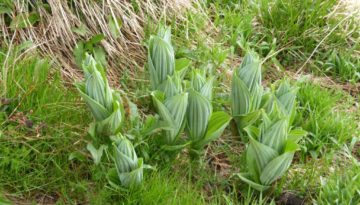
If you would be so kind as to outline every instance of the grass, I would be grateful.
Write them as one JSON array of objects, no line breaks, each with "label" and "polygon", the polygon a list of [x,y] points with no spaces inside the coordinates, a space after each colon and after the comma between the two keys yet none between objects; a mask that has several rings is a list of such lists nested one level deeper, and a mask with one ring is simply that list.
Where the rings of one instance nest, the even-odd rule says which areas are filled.
[{"label": "grass", "polygon": [[[247,49],[254,49],[265,59],[264,74],[269,70],[276,76],[265,76],[269,82],[278,80],[286,69],[298,70],[311,57],[302,71],[321,76],[330,76],[335,83],[340,82],[339,86],[324,86],[311,79],[292,83],[299,87],[298,99],[299,106],[296,126],[302,126],[310,133],[301,142],[301,149],[287,175],[276,182],[269,192],[261,194],[254,192],[244,183],[232,177],[232,173],[246,171],[245,145],[232,131],[230,125],[221,138],[208,146],[200,162],[189,163],[187,152],[181,152],[173,162],[165,162],[150,155],[146,160],[146,164],[157,165],[154,171],[145,171],[144,182],[138,190],[117,189],[109,184],[106,177],[107,172],[113,165],[108,161],[98,166],[94,165],[85,145],[90,141],[87,132],[88,126],[92,119],[86,107],[69,79],[69,69],[62,70],[63,62],[52,58],[51,54],[43,56],[36,49],[26,52],[32,45],[28,42],[16,43],[10,48],[4,42],[0,51],[1,79],[0,100],[0,204],[11,201],[15,204],[28,203],[55,204],[268,204],[281,201],[285,192],[293,193],[307,203],[322,204],[359,204],[359,161],[356,141],[359,136],[359,126],[358,95],[352,96],[340,89],[343,82],[359,83],[359,47],[355,21],[350,18],[345,21],[327,37],[326,36],[345,16],[328,16],[336,1],[298,1],[258,0],[258,5],[246,1],[224,0],[211,0],[193,6],[202,12],[185,12],[181,19],[164,17],[162,21],[171,24],[177,59],[183,56],[192,60],[191,68],[208,69],[217,76],[213,106],[218,110],[229,110],[228,92],[231,72],[240,62]],[[111,75],[114,68],[109,70],[113,85],[122,89],[129,100],[137,106],[138,114],[134,115],[135,120],[126,123],[126,128],[134,127],[129,133],[139,138],[138,144],[145,143],[149,146],[140,152],[142,156],[155,149],[151,138],[144,138],[139,131],[148,117],[154,114],[151,107],[147,73],[141,66],[145,61],[137,54],[130,57],[129,62],[122,58],[121,65],[127,64],[132,69],[124,69],[120,78]],[[141,30],[144,38],[155,32],[156,18],[151,18]],[[353,146],[353,155],[344,148]],[[65,59],[74,57],[69,54],[60,55]],[[135,58],[137,66],[131,66]],[[78,75],[78,70],[71,68]]]},{"label": "grass", "polygon": [[299,118],[304,129],[310,132],[305,142],[306,152],[310,153],[313,157],[317,157],[321,153],[327,152],[327,149],[332,149],[340,147],[345,143],[351,141],[352,138],[357,136],[358,132],[357,124],[354,120],[355,114],[350,111],[354,101],[352,97],[342,91],[331,89],[325,89],[320,86],[307,81],[299,84],[300,88],[298,97],[301,108],[298,112],[299,114]]}]

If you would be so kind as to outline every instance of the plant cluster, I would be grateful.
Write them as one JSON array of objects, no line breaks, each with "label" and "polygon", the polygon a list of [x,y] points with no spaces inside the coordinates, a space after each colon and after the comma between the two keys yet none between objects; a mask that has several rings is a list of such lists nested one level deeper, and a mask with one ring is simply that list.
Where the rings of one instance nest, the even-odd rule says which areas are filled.
[{"label": "plant cluster", "polygon": [[[151,96],[159,118],[154,127],[161,130],[158,142],[161,151],[165,151],[165,155],[176,153],[184,148],[188,148],[191,159],[198,158],[207,144],[220,137],[232,118],[235,120],[239,133],[247,143],[246,157],[248,173],[241,173],[237,174],[241,179],[257,190],[264,191],[269,188],[272,183],[283,175],[291,164],[295,151],[299,148],[297,144],[300,138],[307,133],[300,129],[293,129],[292,125],[295,115],[297,87],[292,87],[287,80],[281,82],[277,89],[264,89],[261,82],[261,62],[256,53],[250,52],[246,55],[240,67],[234,71],[231,90],[231,103],[232,117],[224,111],[213,111],[212,100],[212,92],[215,76],[209,74],[204,70],[195,69],[187,75],[187,65],[176,69],[176,63],[174,50],[171,44],[171,37],[170,28],[161,28],[157,35],[150,37],[148,48],[148,67],[150,75],[150,82],[152,89]],[[114,146],[114,160],[118,178],[124,187],[141,184],[144,165],[142,158],[138,158],[133,145],[129,139],[121,135],[121,124],[124,119],[124,110],[119,93],[111,89],[107,81],[103,67],[93,59],[91,55],[87,55],[82,65],[85,76],[85,82],[77,84],[78,90],[93,114],[95,120],[90,129],[90,135],[95,139],[104,136],[112,138]],[[88,148],[92,154],[96,163],[100,163],[103,148],[96,150],[93,145],[89,143]],[[186,137],[182,135],[185,129]],[[189,75],[189,80],[185,79]]]},{"label": "plant cluster", "polygon": [[[99,141],[99,138],[110,138],[113,142],[113,159],[118,176],[122,186],[127,187],[131,187],[139,185],[142,181],[143,169],[143,162],[142,158],[138,158],[132,143],[125,137],[121,133],[121,127],[124,117],[124,109],[119,92],[115,91],[110,87],[106,77],[105,71],[101,64],[96,61],[91,55],[86,54],[86,57],[82,64],[82,67],[84,71],[85,78],[84,82],[78,83],[76,85],[77,89],[91,111],[95,121],[90,127],[89,134],[95,141]],[[91,143],[87,147],[93,157],[96,165],[100,163],[103,152],[107,147],[103,145],[97,150]]]}]

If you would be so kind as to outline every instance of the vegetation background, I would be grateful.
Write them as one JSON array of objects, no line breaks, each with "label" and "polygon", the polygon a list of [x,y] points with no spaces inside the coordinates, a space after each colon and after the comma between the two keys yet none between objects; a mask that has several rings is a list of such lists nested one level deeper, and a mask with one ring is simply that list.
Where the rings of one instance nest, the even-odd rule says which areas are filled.
[{"label": "vegetation background", "polygon": [[[359,134],[360,120],[359,101],[360,79],[360,7],[358,1],[318,0],[171,0],[146,1],[132,0],[121,1],[55,0],[51,1],[29,0],[1,0],[0,5],[0,160],[0,204],[271,204],[360,204],[360,149]],[[90,53],[107,67],[107,75],[112,86],[123,91],[130,102],[137,106],[127,105],[127,114],[136,118],[139,127],[149,115],[153,115],[146,63],[146,48],[149,37],[155,33],[160,23],[171,26],[176,57],[191,59],[191,68],[212,69],[217,77],[213,107],[229,110],[228,95],[232,72],[242,61],[246,50],[251,49],[259,54],[263,62],[264,84],[269,85],[280,79],[286,78],[299,87],[298,99],[299,105],[296,123],[310,133],[301,142],[301,148],[287,174],[275,183],[270,192],[262,194],[253,191],[245,184],[231,175],[245,169],[244,144],[228,127],[220,139],[210,144],[202,157],[203,163],[195,170],[188,160],[186,150],[172,162],[158,164],[156,171],[146,171],[143,185],[137,190],[116,189],[109,184],[106,175],[110,164],[95,165],[85,146],[91,140],[87,133],[92,117],[73,84],[83,78],[79,63],[84,52]],[[145,163],[156,164],[158,159],[152,159]],[[147,142],[151,148],[151,139]]]}]

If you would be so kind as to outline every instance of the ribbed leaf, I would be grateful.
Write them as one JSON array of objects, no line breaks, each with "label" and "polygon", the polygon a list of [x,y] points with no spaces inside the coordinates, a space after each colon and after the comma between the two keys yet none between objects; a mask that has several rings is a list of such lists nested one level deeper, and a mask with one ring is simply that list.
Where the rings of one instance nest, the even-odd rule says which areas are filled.
[{"label": "ribbed leaf", "polygon": [[125,138],[123,138],[119,140],[115,146],[115,163],[117,170],[119,174],[126,172],[129,172],[137,168],[138,159],[135,151],[133,146],[131,142]]},{"label": "ribbed leaf", "polygon": [[215,112],[212,114],[208,124],[207,131],[204,138],[199,141],[200,142],[195,144],[198,144],[194,146],[199,147],[203,146],[211,141],[212,141],[218,138],[223,132],[229,123],[231,119],[231,115],[230,117],[227,113],[220,111],[219,112]]},{"label": "ribbed leaf", "polygon": [[270,186],[265,186],[255,182],[249,179],[250,175],[245,173],[237,173],[236,176],[237,176],[243,181],[249,185],[251,187],[261,192],[262,192],[270,188]]},{"label": "ribbed leaf", "polygon": [[179,58],[181,59],[176,59],[175,62],[175,69],[177,74],[179,75],[180,79],[183,79],[184,78],[189,67],[191,63],[191,61],[189,59],[185,58]]},{"label": "ribbed leaf", "polygon": [[261,175],[260,178],[261,183],[265,185],[269,185],[273,182],[279,178],[284,174],[291,164],[293,157],[294,153],[292,152],[287,152],[275,158],[270,162],[269,162],[263,170]]},{"label": "ribbed leaf", "polygon": [[171,29],[172,28],[163,26],[159,28],[157,36],[161,38],[168,43],[171,44]]},{"label": "ribbed leaf", "polygon": [[94,117],[97,121],[100,121],[106,119],[110,114],[106,109],[105,107],[104,107],[96,101],[91,98],[86,94],[77,86],[79,92],[81,97],[83,98],[86,104],[87,104],[91,111]]},{"label": "ribbed leaf", "polygon": [[284,112],[284,114],[289,115],[290,115],[293,110],[293,108],[295,104],[296,95],[296,91],[294,90],[293,90],[289,92],[284,94],[284,95],[279,96],[278,99],[280,102],[282,108]]},{"label": "ribbed leaf", "polygon": [[261,116],[262,111],[261,110],[257,110],[243,115],[235,116],[234,115],[235,120],[236,118],[237,126],[238,127],[240,134],[244,128],[255,123],[257,119]]},{"label": "ribbed leaf", "polygon": [[244,128],[244,130],[248,135],[249,136],[252,138],[256,140],[258,140],[258,139],[260,135],[260,131],[257,127],[253,126],[248,126]]},{"label": "ribbed leaf", "polygon": [[174,142],[175,139],[178,135],[181,130],[187,109],[188,101],[188,94],[186,93],[180,94],[172,97],[166,100],[164,104],[158,100],[154,92],[153,91],[152,96],[153,100],[156,107],[157,107],[158,113],[162,119],[163,120],[167,122],[173,129],[171,130],[167,130],[166,133],[166,143],[170,144]]},{"label": "ribbed leaf", "polygon": [[175,127],[175,123],[170,112],[164,104],[160,101],[156,95],[156,92],[152,92],[151,94],[154,104],[157,109],[158,113],[162,120],[166,121],[171,127]]},{"label": "ribbed leaf", "polygon": [[150,78],[153,89],[157,89],[160,84],[167,79],[167,76],[172,76],[174,72],[175,68],[175,62],[174,51],[170,43],[170,37],[167,33],[162,36],[151,36],[149,43],[149,48],[148,52],[149,54],[148,65],[149,63]]},{"label": "ribbed leaf", "polygon": [[148,52],[148,66],[150,77],[150,81],[152,89],[157,89],[157,86],[160,85],[160,80],[158,78],[158,74],[157,76],[156,70],[153,64],[150,54],[150,52]]},{"label": "ribbed leaf", "polygon": [[175,73],[172,77],[168,76],[166,80],[160,85],[158,86],[158,90],[164,92],[165,96],[165,98],[168,98],[181,93],[182,91],[182,89],[180,79]]},{"label": "ribbed leaf", "polygon": [[256,85],[253,92],[251,94],[251,110],[254,111],[258,110],[260,108],[262,100],[263,92],[264,94],[263,88],[262,86]]},{"label": "ribbed leaf", "polygon": [[285,118],[274,123],[270,128],[266,129],[263,134],[260,141],[264,144],[270,147],[271,147],[279,152],[283,149],[283,145],[284,146],[287,139],[288,129],[288,122]]},{"label": "ribbed leaf", "polygon": [[97,131],[101,133],[106,133],[109,135],[113,135],[119,132],[123,118],[121,109],[119,104],[117,103],[119,102],[115,102],[116,107],[117,107],[109,117],[102,121],[99,121],[96,126]]},{"label": "ribbed leaf", "polygon": [[205,134],[207,128],[208,122],[212,112],[212,107],[210,101],[197,92],[193,90],[189,90],[189,100],[187,112],[187,129],[191,140],[196,141],[202,139]]},{"label": "ribbed leaf", "polygon": [[140,185],[143,179],[143,161],[140,157],[137,163],[137,168],[128,172],[117,173],[121,182],[122,186],[127,187],[127,188],[136,186]]},{"label": "ribbed leaf", "polygon": [[236,74],[245,84],[249,90],[249,92],[253,93],[257,87],[261,85],[261,63],[258,57],[253,53],[248,53],[244,58],[243,62],[240,66],[240,68]]},{"label": "ribbed leaf", "polygon": [[235,116],[247,114],[250,110],[250,101],[251,101],[250,97],[250,93],[247,87],[241,79],[235,75],[233,75],[232,85],[231,94],[231,101],[232,115]]},{"label": "ribbed leaf", "polygon": [[264,168],[272,159],[278,156],[278,152],[270,147],[258,142],[250,137],[250,144],[248,148],[246,156],[247,158],[247,164],[251,174],[253,174],[255,179],[258,179]]},{"label": "ribbed leaf", "polygon": [[308,132],[300,128],[296,128],[298,129],[294,129],[289,132],[289,134],[288,139],[293,141],[297,143],[297,141],[298,143],[300,139],[308,134]]},{"label": "ribbed leaf", "polygon": [[191,85],[194,90],[198,92],[201,92],[202,87],[203,87],[206,82],[206,78],[203,73],[202,74],[200,70],[195,70],[192,72],[191,81]]},{"label": "ribbed leaf", "polygon": [[212,100],[212,93],[213,85],[214,77],[210,77],[202,87],[200,91],[200,93],[210,101]]},{"label": "ribbed leaf", "polygon": [[183,93],[178,95],[177,95],[170,98],[165,101],[165,105],[170,112],[171,115],[176,127],[179,128],[180,128],[184,120],[187,109],[188,103],[188,95],[187,93]]}]

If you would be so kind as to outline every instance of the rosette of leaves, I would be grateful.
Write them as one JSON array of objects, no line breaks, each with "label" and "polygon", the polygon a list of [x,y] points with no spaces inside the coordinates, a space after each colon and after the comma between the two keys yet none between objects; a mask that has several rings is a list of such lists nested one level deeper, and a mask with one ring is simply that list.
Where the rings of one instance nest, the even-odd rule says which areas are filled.
[{"label": "rosette of leaves", "polygon": [[243,128],[253,123],[257,120],[261,113],[260,109],[262,100],[263,92],[264,94],[263,88],[261,84],[261,61],[255,53],[248,53],[245,57],[239,68],[235,70],[233,75],[231,89],[231,105],[232,115],[237,125],[238,130],[240,135],[243,131]]},{"label": "rosette of leaves", "polygon": [[158,34],[154,36],[151,36],[149,41],[148,48],[148,67],[150,75],[150,82],[153,90],[158,90],[160,86],[162,86],[163,82],[167,80],[169,76],[173,76],[175,69],[175,63],[174,50],[171,44],[171,32],[170,28],[161,27],[159,30]]},{"label": "rosette of leaves", "polygon": [[123,120],[124,110],[119,93],[118,93],[111,89],[106,78],[105,70],[100,63],[96,62],[94,58],[90,55],[86,54],[86,57],[82,64],[83,72],[84,70],[85,79],[83,82],[75,84],[81,96],[89,108],[95,120],[95,124],[92,125],[90,129],[90,133],[93,137],[96,135],[102,135],[109,136],[117,134],[120,130],[122,121]]},{"label": "rosette of leaves", "polygon": [[188,138],[190,141],[190,147],[191,155],[194,157],[198,156],[202,151],[205,145],[221,136],[221,135],[231,119],[229,115],[223,111],[213,112],[211,102],[213,82],[214,78],[212,77],[207,79],[204,72],[203,74],[201,71],[195,70],[192,75],[191,84],[192,87],[189,91],[189,101],[187,109],[187,121],[186,127]]},{"label": "rosette of leaves", "polygon": [[[138,158],[132,143],[127,139],[122,136],[114,142],[114,159],[116,170],[117,175],[120,182],[122,186],[127,188],[132,187],[140,185],[143,179],[143,168],[150,168],[150,166],[143,164],[143,158]],[[111,180],[112,184],[113,183],[119,180]]]}]

